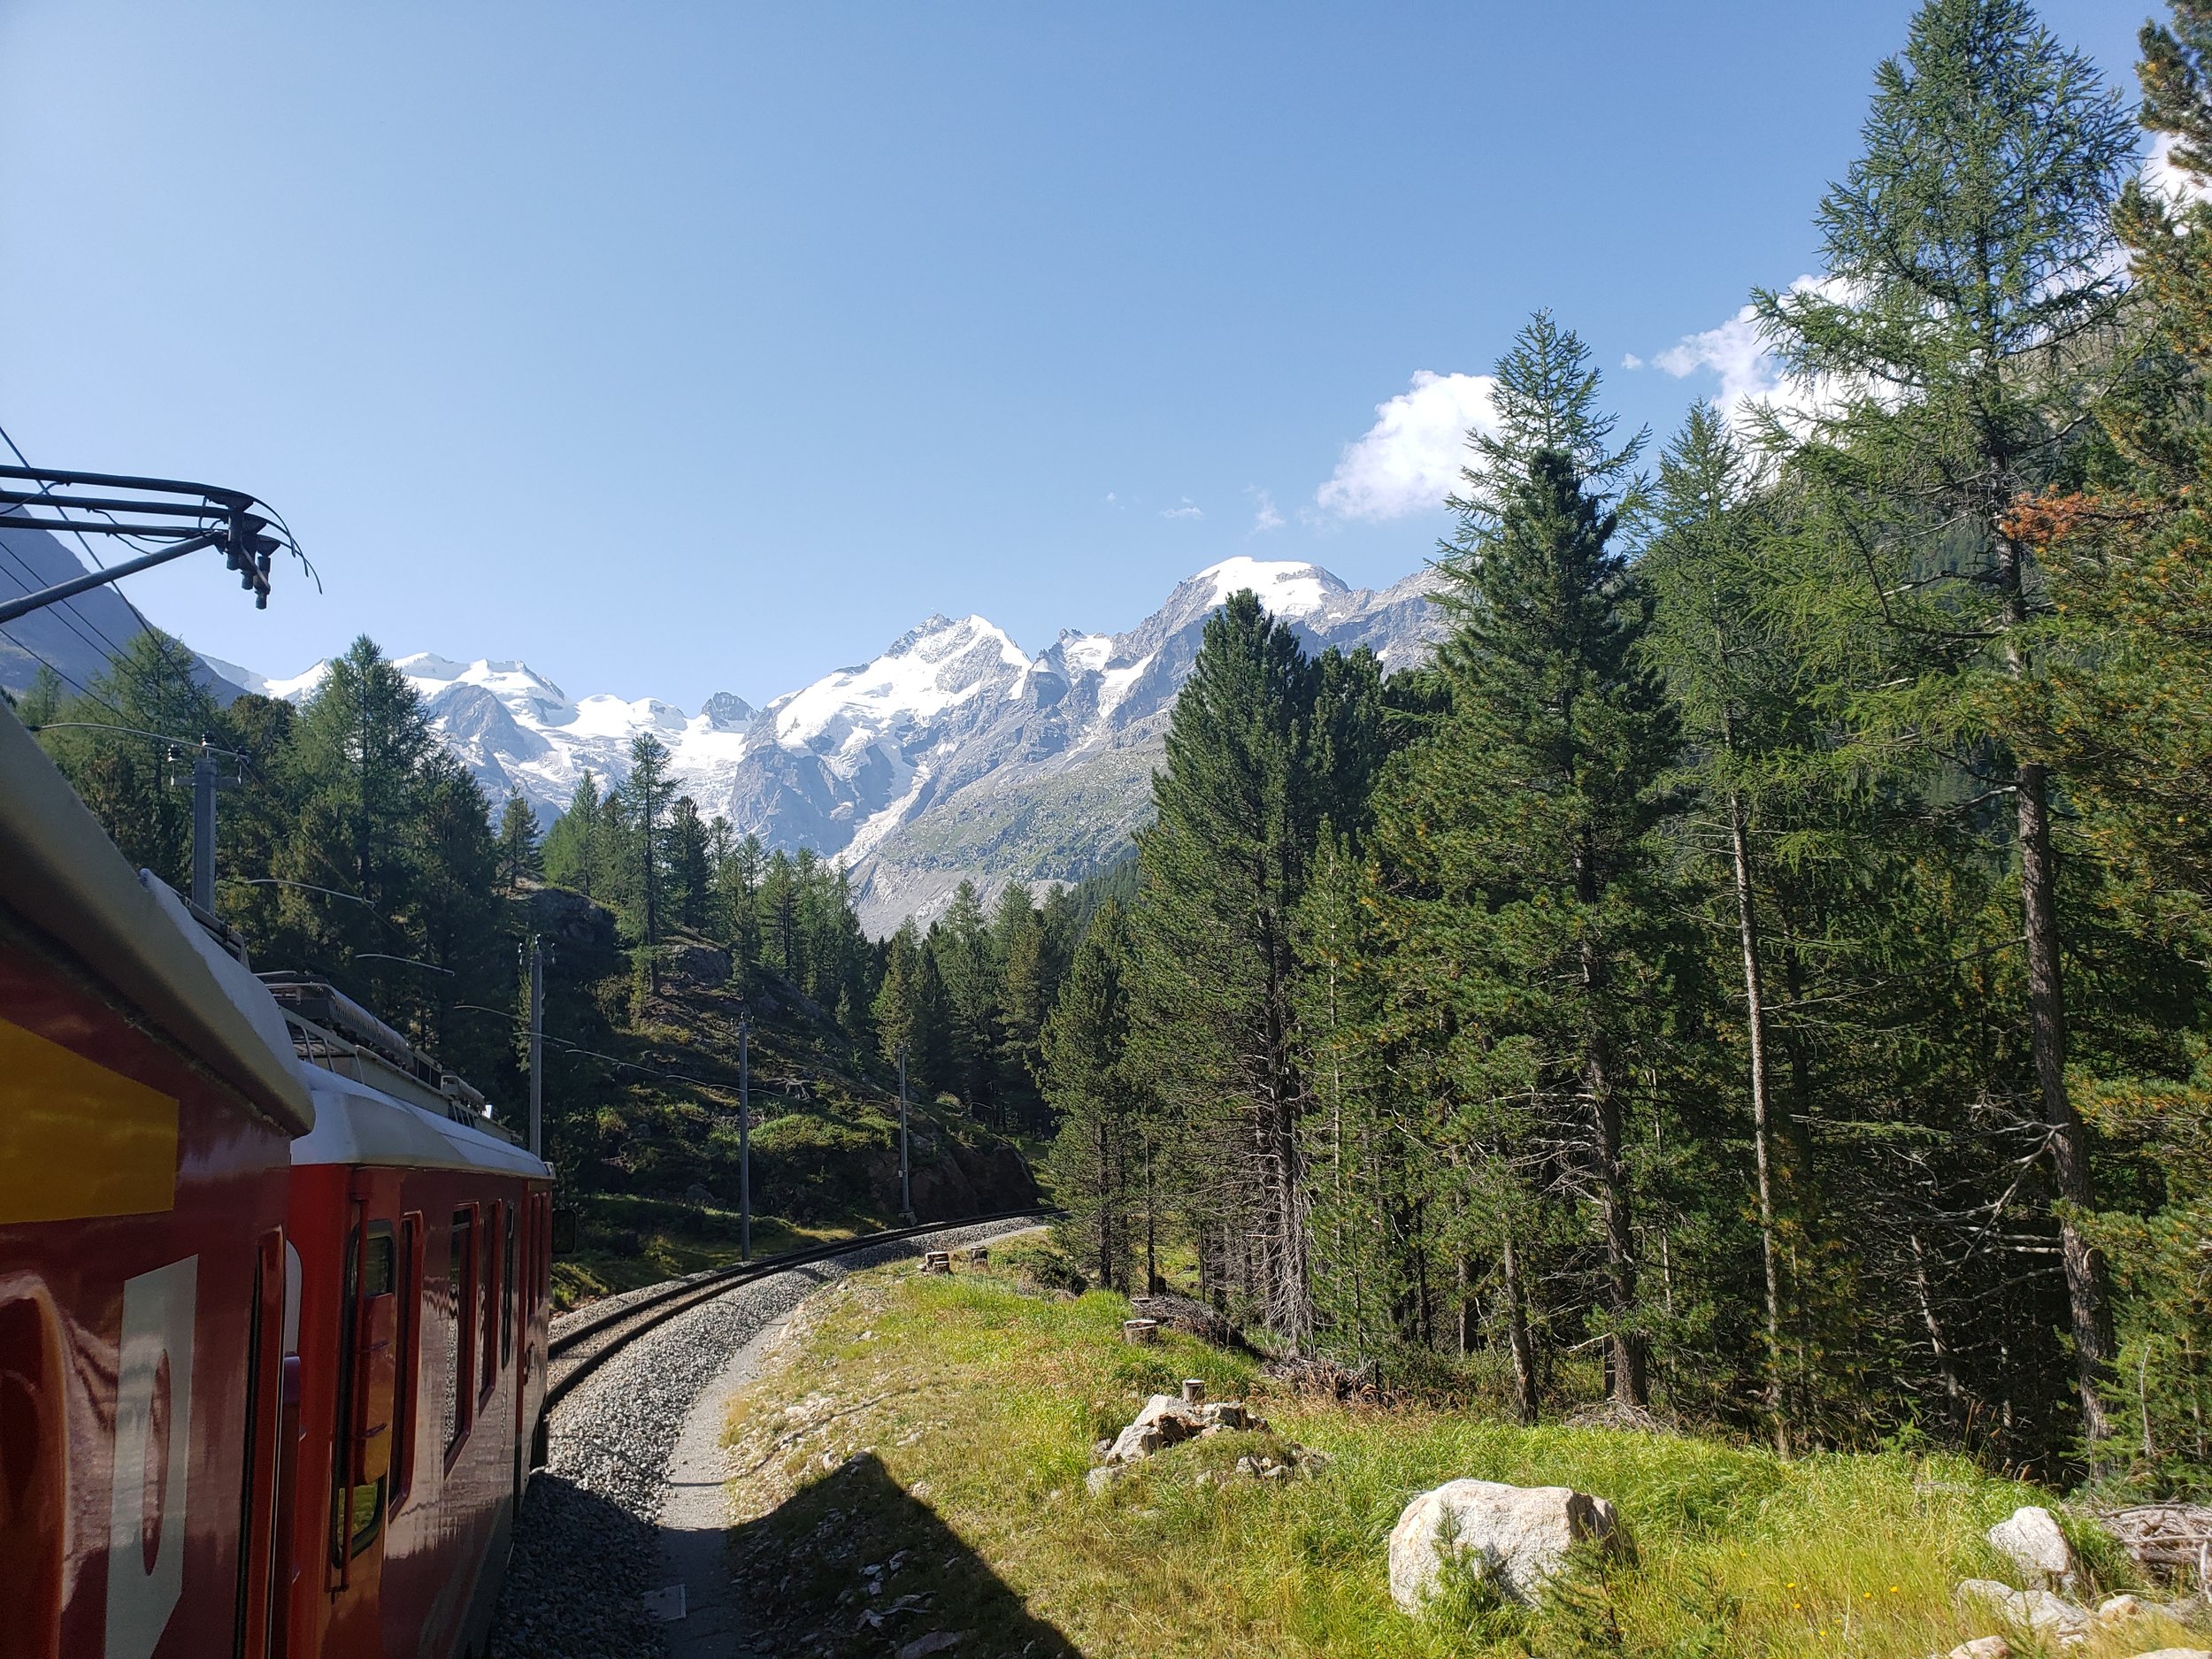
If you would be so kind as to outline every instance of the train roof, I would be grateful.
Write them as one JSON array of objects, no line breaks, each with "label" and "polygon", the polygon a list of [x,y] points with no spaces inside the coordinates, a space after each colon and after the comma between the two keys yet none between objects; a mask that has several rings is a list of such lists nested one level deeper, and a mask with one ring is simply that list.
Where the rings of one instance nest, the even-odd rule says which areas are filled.
[{"label": "train roof", "polygon": [[487,1124],[459,1121],[446,1113],[396,1097],[364,1079],[302,1064],[315,1100],[316,1123],[312,1133],[292,1142],[294,1165],[333,1164],[388,1166],[498,1172],[528,1179],[550,1179],[548,1165]]},{"label": "train roof", "polygon": [[212,1071],[296,1136],[313,1130],[317,1107],[294,1056],[287,1027],[268,991],[198,925],[177,895],[149,872],[134,871],[12,712],[0,706],[0,903],[57,941]]}]

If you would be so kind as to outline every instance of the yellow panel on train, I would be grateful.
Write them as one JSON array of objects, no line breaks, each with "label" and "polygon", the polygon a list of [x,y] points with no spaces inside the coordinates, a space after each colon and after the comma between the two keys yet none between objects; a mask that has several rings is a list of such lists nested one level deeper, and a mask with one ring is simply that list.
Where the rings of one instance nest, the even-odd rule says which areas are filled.
[{"label": "yellow panel on train", "polygon": [[179,1102],[6,1020],[0,1020],[0,1224],[41,1222],[170,1210],[175,1202]]}]

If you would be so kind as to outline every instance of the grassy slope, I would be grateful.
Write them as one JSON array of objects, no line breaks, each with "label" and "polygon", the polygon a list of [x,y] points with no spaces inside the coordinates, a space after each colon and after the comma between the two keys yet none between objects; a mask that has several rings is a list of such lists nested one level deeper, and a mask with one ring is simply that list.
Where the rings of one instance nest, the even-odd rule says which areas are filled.
[{"label": "grassy slope", "polygon": [[[1174,1335],[1156,1350],[1119,1342],[1125,1301],[1102,1293],[1060,1302],[1022,1294],[995,1275],[925,1279],[906,1268],[864,1276],[820,1297],[758,1382],[733,1402],[729,1437],[738,1449],[739,1577],[755,1590],[775,1651],[879,1655],[933,1630],[975,1632],[958,1654],[1139,1655],[1539,1654],[1927,1655],[1989,1630],[1950,1602],[1960,1577],[2001,1575],[1982,1529],[2039,1494],[1955,1461],[1896,1454],[1780,1460],[1767,1453],[1685,1437],[1509,1426],[1448,1411],[1356,1409],[1266,1394],[1251,1363]],[[1409,1494],[1458,1475],[1578,1486],[1614,1499],[1638,1544],[1637,1563],[1586,1577],[1540,1614],[1466,1605],[1422,1622],[1403,1617],[1388,1600],[1385,1539]],[[1237,1434],[1171,1449],[1094,1499],[1084,1489],[1093,1445],[1183,1376],[1205,1378],[1212,1398],[1256,1397],[1279,1435],[1333,1453],[1337,1462],[1313,1479],[1284,1485],[1220,1479],[1256,1441]],[[2157,1624],[2072,1653],[2091,1659],[2188,1642],[2179,1628]],[[928,1592],[928,1606],[870,1629],[862,1614]],[[872,1595],[862,1569],[910,1552]]]},{"label": "grassy slope", "polygon": [[[765,973],[748,1000],[732,987],[670,982],[633,1018],[627,974],[610,971],[590,990],[613,1035],[603,1043],[653,1071],[700,1080],[688,1086],[634,1070],[609,1070],[556,1140],[565,1177],[563,1202],[579,1213],[578,1248],[554,1263],[555,1305],[565,1309],[601,1295],[740,1259],[737,1023],[746,1011],[754,1018],[751,1057],[753,1246],[756,1256],[899,1225],[895,1152],[896,1093],[879,1064],[857,1050],[822,1011]],[[923,1219],[1011,1207],[1027,1199],[1006,1186],[957,1187],[956,1161],[973,1171],[997,1140],[948,1108],[917,1103],[911,1109],[916,1206]],[[695,1185],[708,1189],[704,1203],[684,1199]]]}]

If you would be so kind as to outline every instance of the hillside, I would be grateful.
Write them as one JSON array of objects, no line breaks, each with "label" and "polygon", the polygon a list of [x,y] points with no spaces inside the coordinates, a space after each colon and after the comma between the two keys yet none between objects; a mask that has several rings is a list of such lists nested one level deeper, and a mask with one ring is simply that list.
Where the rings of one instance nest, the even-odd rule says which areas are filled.
[{"label": "hillside", "polygon": [[[580,1217],[579,1250],[555,1265],[562,1303],[738,1258],[740,1196],[738,1028],[751,1018],[752,1186],[755,1254],[900,1224],[895,1087],[872,1056],[856,1049],[825,1011],[768,968],[755,969],[749,991],[733,981],[729,954],[706,940],[679,935],[667,945],[662,991],[641,994],[608,910],[564,888],[537,887],[525,900],[528,923],[549,939],[546,1143]],[[909,1110],[915,1217],[938,1219],[1012,1209],[1033,1201],[1037,1190],[1018,1150],[942,1103],[916,1102]]]}]

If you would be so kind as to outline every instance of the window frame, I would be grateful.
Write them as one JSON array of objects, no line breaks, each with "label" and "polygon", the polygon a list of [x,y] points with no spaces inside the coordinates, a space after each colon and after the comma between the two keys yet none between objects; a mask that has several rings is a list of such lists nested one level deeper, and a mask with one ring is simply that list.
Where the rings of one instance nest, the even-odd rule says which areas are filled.
[{"label": "window frame", "polygon": [[451,1305],[449,1328],[452,1347],[446,1372],[455,1420],[443,1448],[445,1468],[449,1471],[466,1444],[475,1415],[474,1366],[477,1343],[474,1314],[479,1269],[476,1229],[479,1206],[472,1202],[455,1207],[449,1225],[448,1291]]}]

